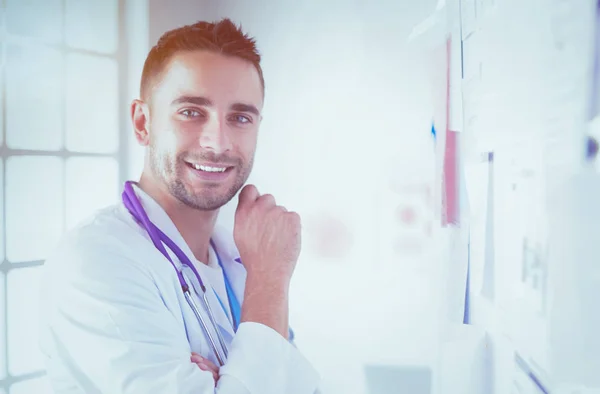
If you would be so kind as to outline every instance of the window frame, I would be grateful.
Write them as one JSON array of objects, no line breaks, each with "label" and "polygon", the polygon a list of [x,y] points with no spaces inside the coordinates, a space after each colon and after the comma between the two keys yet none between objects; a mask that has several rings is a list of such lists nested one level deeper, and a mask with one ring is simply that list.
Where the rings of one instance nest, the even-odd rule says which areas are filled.
[{"label": "window frame", "polygon": [[[7,5],[6,0],[0,0],[0,99],[2,115],[0,125],[2,140],[0,144],[0,165],[2,188],[0,197],[1,203],[0,237],[2,237],[4,254],[0,256],[0,324],[4,324],[4,332],[0,339],[4,353],[0,355],[3,359],[5,378],[0,380],[0,392],[8,393],[14,384],[43,377],[47,373],[43,370],[16,376],[11,375],[9,369],[9,342],[7,325],[8,313],[8,273],[20,269],[43,266],[44,260],[10,262],[7,258],[6,203],[7,198],[6,181],[6,166],[8,158],[18,156],[46,156],[57,157],[62,160],[63,218],[63,232],[67,227],[66,196],[67,179],[66,181],[67,159],[75,157],[98,157],[115,159],[118,167],[118,185],[117,190],[121,190],[121,186],[128,176],[129,140],[127,130],[129,130],[128,118],[129,46],[127,30],[127,0],[117,0],[117,47],[115,52],[108,53],[67,46],[65,23],[67,0],[62,0],[62,38],[60,43],[49,43],[37,38],[18,36],[7,31],[6,9]],[[113,59],[117,65],[118,101],[118,149],[112,153],[97,153],[75,152],[67,150],[64,143],[61,149],[55,150],[14,149],[7,146],[7,124],[6,120],[7,98],[6,82],[7,78],[6,62],[8,44],[24,45],[31,44],[41,45],[58,50],[64,58],[61,96],[63,121],[62,138],[66,143],[66,81],[65,77],[67,66],[66,58],[68,54],[73,53],[96,56]]]}]

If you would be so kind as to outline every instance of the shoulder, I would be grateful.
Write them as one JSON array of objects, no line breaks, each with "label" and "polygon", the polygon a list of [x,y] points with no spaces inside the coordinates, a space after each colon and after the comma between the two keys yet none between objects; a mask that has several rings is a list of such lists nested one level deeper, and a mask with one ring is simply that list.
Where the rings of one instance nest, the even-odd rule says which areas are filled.
[{"label": "shoulder", "polygon": [[155,302],[159,299],[154,275],[143,262],[147,260],[143,254],[135,258],[136,250],[147,250],[147,241],[136,228],[135,222],[129,223],[123,208],[117,205],[106,208],[98,212],[64,234],[58,245],[44,262],[41,273],[40,300],[42,320],[55,324],[59,321],[63,321],[65,313],[77,313],[77,319],[83,319],[81,308],[98,313],[119,309],[119,305],[134,305],[145,299],[149,299]]},{"label": "shoulder", "polygon": [[138,271],[141,267],[136,265],[134,251],[143,247],[147,241],[136,224],[121,205],[114,205],[101,210],[64,234],[61,240],[45,262],[46,271],[57,271],[75,273],[79,274],[84,273],[92,274],[96,277],[106,275],[112,269],[126,270],[137,267]]}]

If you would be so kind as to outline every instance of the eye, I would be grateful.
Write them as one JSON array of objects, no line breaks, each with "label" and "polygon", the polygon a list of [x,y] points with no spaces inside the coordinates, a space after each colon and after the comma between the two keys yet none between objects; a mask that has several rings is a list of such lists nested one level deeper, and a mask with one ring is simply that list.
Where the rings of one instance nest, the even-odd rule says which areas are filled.
[{"label": "eye", "polygon": [[233,115],[230,117],[231,121],[241,124],[248,124],[252,123],[252,119],[249,117],[245,115],[239,114],[235,114],[237,115]]},{"label": "eye", "polygon": [[195,118],[201,115],[202,114],[198,111],[191,109],[185,109],[179,112],[179,113],[185,117],[188,118]]}]

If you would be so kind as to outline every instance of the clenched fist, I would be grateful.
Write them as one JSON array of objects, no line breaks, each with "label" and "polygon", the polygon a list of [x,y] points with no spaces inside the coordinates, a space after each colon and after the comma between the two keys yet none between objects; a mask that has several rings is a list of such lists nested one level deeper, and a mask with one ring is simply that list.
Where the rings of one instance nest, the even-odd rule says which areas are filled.
[{"label": "clenched fist", "polygon": [[299,215],[294,212],[289,212],[283,207],[277,206],[274,197],[268,194],[261,196],[254,185],[246,185],[239,194],[239,201],[235,215],[234,238],[239,251],[241,259],[249,275],[288,284],[291,278],[299,256],[301,245],[301,224]]}]

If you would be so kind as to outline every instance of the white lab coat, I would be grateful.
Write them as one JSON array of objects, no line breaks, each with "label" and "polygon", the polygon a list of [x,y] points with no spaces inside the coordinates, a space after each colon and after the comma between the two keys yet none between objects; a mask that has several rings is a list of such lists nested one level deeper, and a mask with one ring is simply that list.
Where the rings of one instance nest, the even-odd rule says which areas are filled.
[{"label": "white lab coat", "polygon": [[[247,322],[240,324],[237,333],[233,332],[230,321],[211,290],[207,292],[215,318],[225,331],[226,341],[231,341],[226,365],[221,368],[217,389],[211,374],[203,371],[190,361],[191,351],[217,362],[199,323],[184,297],[175,270],[151,242],[144,229],[136,223],[122,203],[103,210],[65,236],[57,249],[45,263],[41,297],[41,321],[40,346],[45,356],[48,375],[56,394],[94,393],[115,394],[151,393],[210,394],[313,394],[317,389],[319,377],[316,372],[295,346],[269,327],[258,323]],[[230,232],[218,230],[212,236],[238,301],[243,302],[246,273],[242,265],[234,261],[239,256]],[[197,262],[173,223],[161,207],[140,189],[133,186],[150,219],[193,260]],[[183,269],[187,280],[197,286],[197,282],[188,267]],[[196,300],[201,313],[205,313],[202,303]],[[212,268],[196,264],[199,270]]]}]

